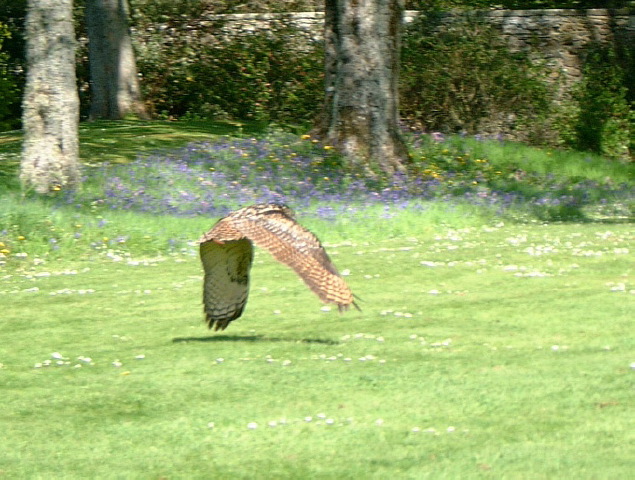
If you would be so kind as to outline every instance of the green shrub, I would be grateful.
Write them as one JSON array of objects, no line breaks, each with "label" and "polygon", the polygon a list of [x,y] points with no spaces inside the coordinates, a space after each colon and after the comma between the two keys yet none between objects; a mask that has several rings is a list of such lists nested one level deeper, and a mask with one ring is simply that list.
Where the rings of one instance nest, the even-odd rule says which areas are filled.
[{"label": "green shrub", "polygon": [[203,32],[179,27],[169,27],[169,38],[164,30],[148,37],[138,50],[139,70],[144,73],[142,83],[145,96],[155,114],[165,117],[214,118],[226,118],[283,123],[305,123],[312,119],[321,101],[323,93],[323,75],[322,46],[317,43],[300,48],[291,41],[298,32],[282,20],[266,32],[256,32],[246,35],[217,36],[213,39],[203,37]]},{"label": "green shrub", "polygon": [[597,152],[610,158],[628,160],[635,148],[635,112],[627,99],[627,92],[624,69],[620,63],[614,48],[599,44],[593,44],[588,48],[583,68],[583,78],[574,90],[573,98],[577,103],[577,114],[573,119],[569,142],[573,148]]},{"label": "green shrub", "polygon": [[546,72],[531,61],[528,52],[511,52],[495,29],[485,24],[476,17],[468,18],[437,31],[434,15],[429,14],[412,23],[404,34],[401,86],[401,107],[404,118],[428,131],[479,133],[497,132],[501,130],[511,131],[523,129],[524,138],[530,137],[533,132],[526,130],[533,125],[540,129],[541,123],[534,121],[548,114],[550,107],[549,89],[544,80]]}]

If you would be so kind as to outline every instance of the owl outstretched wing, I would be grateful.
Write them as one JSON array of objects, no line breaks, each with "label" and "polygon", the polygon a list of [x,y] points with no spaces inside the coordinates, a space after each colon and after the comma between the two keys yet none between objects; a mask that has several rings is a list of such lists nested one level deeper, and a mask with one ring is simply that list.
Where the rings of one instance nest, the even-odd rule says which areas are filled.
[{"label": "owl outstretched wing", "polygon": [[295,221],[293,213],[287,206],[274,204],[258,204],[235,211],[222,219],[199,240],[201,257],[205,271],[204,298],[206,317],[210,327],[215,324],[215,329],[224,329],[230,322],[241,315],[247,299],[249,283],[249,271],[253,257],[252,242],[270,252],[275,259],[293,269],[313,292],[324,302],[336,304],[341,311],[352,305],[356,307],[351,290],[339,274],[317,237]]}]

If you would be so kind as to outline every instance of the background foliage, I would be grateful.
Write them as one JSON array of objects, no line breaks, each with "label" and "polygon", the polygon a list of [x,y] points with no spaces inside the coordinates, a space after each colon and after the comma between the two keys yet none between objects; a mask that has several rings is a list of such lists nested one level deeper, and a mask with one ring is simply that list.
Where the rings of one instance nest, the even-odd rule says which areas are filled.
[{"label": "background foliage", "polygon": [[[228,118],[269,122],[283,122],[301,123],[310,121],[319,105],[323,89],[323,57],[321,44],[301,47],[292,43],[298,32],[281,18],[269,32],[256,32],[247,36],[219,36],[211,40],[207,28],[187,28],[190,20],[177,17],[160,29],[140,29],[143,39],[138,45],[138,66],[143,75],[144,92],[151,110],[160,117],[171,118],[179,117]],[[219,30],[224,26],[220,21],[211,30]]]},{"label": "background foliage", "polygon": [[571,146],[584,150],[592,150],[612,158],[627,158],[629,151],[633,152],[635,145],[635,112],[628,98],[633,96],[635,88],[631,83],[631,91],[625,86],[629,84],[626,80],[628,69],[633,70],[633,57],[627,59],[627,70],[622,68],[619,53],[615,49],[599,44],[591,44],[587,51],[582,80],[574,92],[574,98],[577,102],[578,109],[574,122],[574,136],[570,141]]},{"label": "background foliage", "polygon": [[[501,125],[516,138],[532,143],[594,151],[613,158],[628,159],[633,152],[633,103],[635,99],[635,58],[632,47],[617,44],[603,47],[591,46],[586,57],[585,79],[565,102],[556,103],[550,95],[554,85],[547,82],[548,71],[532,60],[531,52],[512,54],[493,29],[470,19],[459,32],[433,33],[434,13],[448,8],[588,8],[625,7],[634,3],[626,1],[511,1],[488,2],[480,0],[407,1],[406,8],[426,10],[426,20],[409,25],[404,38],[401,105],[403,116],[411,126],[429,131],[480,133],[495,132]],[[223,118],[302,125],[310,123],[321,106],[323,86],[323,47],[317,41],[299,48],[292,40],[299,34],[282,19],[270,31],[240,37],[209,35],[223,28],[222,21],[211,26],[202,14],[280,11],[281,2],[195,0],[180,2],[161,0],[131,0],[139,70],[142,75],[142,87],[149,110],[158,118]],[[0,130],[19,128],[24,65],[24,40],[21,33],[26,1],[0,0],[0,99]],[[90,101],[85,29],[83,23],[83,0],[76,1],[78,44],[78,82],[85,113]],[[324,2],[298,0],[284,3],[284,11],[320,10]]]},{"label": "background foliage", "polygon": [[426,131],[457,132],[476,134],[504,132],[516,139],[536,145],[562,146],[599,153],[614,159],[628,160],[632,156],[634,143],[635,55],[632,46],[618,39],[612,44],[591,43],[581,57],[583,78],[573,89],[560,94],[559,74],[541,61],[540,51],[511,51],[494,27],[488,24],[477,15],[468,15],[451,27],[437,28],[440,11],[432,8],[407,27],[403,41],[401,87],[402,92],[401,111],[408,122]]},{"label": "background foliage", "polygon": [[440,33],[436,30],[438,25],[435,14],[428,14],[415,21],[407,28],[403,43],[401,88],[402,92],[402,113],[409,122],[421,126],[426,131],[481,133],[499,129],[501,125],[509,132],[531,124],[530,129],[524,128],[523,139],[538,138],[542,125],[535,120],[548,114],[550,106],[550,89],[546,81],[548,72],[531,61],[529,52],[511,52],[495,29],[475,17],[468,17]]},{"label": "background foliage", "polygon": [[505,9],[581,9],[604,8],[622,8],[634,5],[632,0],[500,0],[496,1],[480,0],[408,0],[406,3],[406,8],[417,9],[425,9],[429,8],[444,9],[456,8],[461,9],[488,9],[492,8]]}]

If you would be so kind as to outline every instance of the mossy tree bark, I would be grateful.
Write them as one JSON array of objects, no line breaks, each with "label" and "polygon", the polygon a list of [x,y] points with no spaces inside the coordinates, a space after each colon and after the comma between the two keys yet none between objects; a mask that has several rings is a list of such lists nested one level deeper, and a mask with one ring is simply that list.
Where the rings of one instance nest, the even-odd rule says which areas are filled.
[{"label": "mossy tree bark", "polygon": [[20,177],[25,188],[44,194],[66,187],[74,187],[80,182],[78,155],[79,102],[76,83],[75,64],[75,40],[72,10],[72,0],[28,0],[26,23],[27,75],[23,104],[23,122],[24,138]]},{"label": "mossy tree bark", "polygon": [[320,118],[318,130],[323,139],[343,154],[353,168],[361,169],[372,175],[379,173],[390,175],[404,171],[409,160],[408,150],[399,131],[398,118],[398,87],[400,44],[404,8],[402,0],[326,0],[325,5],[325,107]]},{"label": "mossy tree bark", "polygon": [[86,24],[88,33],[91,95],[90,119],[121,119],[129,115],[146,117],[146,111],[141,96],[135,57],[129,27],[129,8],[127,0],[86,0]]}]

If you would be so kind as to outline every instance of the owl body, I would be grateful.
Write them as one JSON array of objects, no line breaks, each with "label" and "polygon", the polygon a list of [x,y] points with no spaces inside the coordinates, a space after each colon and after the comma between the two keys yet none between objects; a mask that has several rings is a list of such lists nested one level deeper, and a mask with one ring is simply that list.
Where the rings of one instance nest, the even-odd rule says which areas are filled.
[{"label": "owl body", "polygon": [[242,314],[247,300],[249,289],[249,273],[253,259],[253,244],[269,251],[275,259],[293,269],[307,285],[323,302],[337,304],[340,310],[345,310],[352,304],[357,308],[351,290],[338,273],[317,237],[295,221],[293,211],[284,205],[272,204],[259,204],[234,211],[220,220],[199,239],[201,260],[205,271],[203,300],[207,324],[216,329],[225,329],[230,322]]}]

